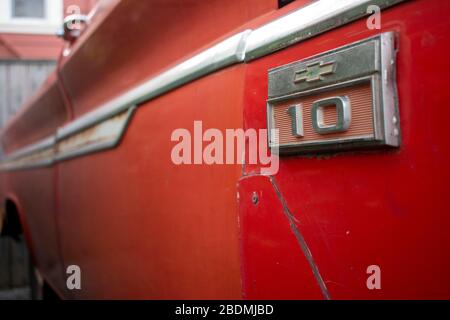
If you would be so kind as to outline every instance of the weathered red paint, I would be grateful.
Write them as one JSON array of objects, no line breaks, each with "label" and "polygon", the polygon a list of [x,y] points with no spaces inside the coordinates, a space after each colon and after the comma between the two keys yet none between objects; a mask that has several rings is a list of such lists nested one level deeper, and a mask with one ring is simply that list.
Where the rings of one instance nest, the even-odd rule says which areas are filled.
[{"label": "weathered red paint", "polygon": [[[446,70],[450,70],[448,37],[450,5],[439,1],[417,0],[396,6],[382,13],[382,30],[368,30],[364,19],[336,29],[255,61],[230,67],[185,85],[139,107],[119,147],[113,150],[61,162],[50,168],[0,174],[2,201],[12,194],[29,227],[29,235],[38,268],[50,284],[65,298],[173,298],[320,299],[325,297],[321,283],[331,299],[450,298],[450,236],[448,232],[450,221],[446,204],[448,192],[450,150],[445,127],[449,114]],[[398,87],[403,142],[399,150],[343,153],[325,156],[281,157],[279,173],[272,178],[258,176],[259,166],[175,166],[171,160],[171,133],[176,128],[192,128],[194,120],[202,120],[205,128],[266,128],[267,70],[360,40],[388,30],[398,33]],[[222,1],[210,1],[190,6],[184,1],[154,1],[150,7],[147,2],[130,0],[112,5],[76,44],[70,58],[61,60],[57,87],[52,79],[42,92],[47,102],[36,99],[14,120],[1,137],[8,152],[61,126],[93,109],[98,105],[230,34],[262,25],[306,3],[299,1],[276,11],[276,1],[234,1],[225,7]],[[83,291],[65,291],[65,267],[71,264],[82,266]],[[378,264],[382,271],[382,290],[368,290],[366,268]],[[63,104],[44,122],[37,111]],[[182,10],[175,24],[171,19]]]}]

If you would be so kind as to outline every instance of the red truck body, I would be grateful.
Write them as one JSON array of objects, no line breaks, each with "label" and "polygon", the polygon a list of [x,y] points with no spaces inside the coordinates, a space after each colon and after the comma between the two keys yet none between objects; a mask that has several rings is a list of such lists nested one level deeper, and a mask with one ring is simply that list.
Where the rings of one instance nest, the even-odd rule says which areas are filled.
[{"label": "red truck body", "polygon": [[[371,30],[367,26],[367,14],[348,22],[337,20],[322,32],[287,42],[253,58],[230,64],[148,96],[143,86],[141,97],[114,115],[101,113],[127,94],[134,94],[141,84],[158,77],[221,42],[247,30],[255,30],[313,5],[311,1],[296,1],[280,9],[275,0],[209,1],[115,1],[101,8],[81,37],[62,55],[55,73],[1,133],[1,141],[6,154],[0,176],[1,203],[13,203],[18,212],[35,265],[48,284],[63,298],[196,299],[450,299],[450,213],[446,205],[450,187],[450,142],[445,130],[450,113],[446,105],[450,99],[448,87],[449,58],[450,3],[436,0],[380,1],[383,28]],[[204,128],[215,128],[224,131],[230,128],[267,129],[268,70],[363,40],[386,32],[393,32],[396,37],[396,73],[402,140],[399,148],[360,150],[327,154],[280,156],[279,171],[273,176],[259,175],[260,165],[175,165],[171,159],[173,131],[179,128],[192,129],[194,121],[201,120]],[[84,148],[98,122],[89,122],[94,115],[104,122],[127,111],[118,121],[125,127],[120,138],[106,148],[90,152]],[[77,264],[82,269],[82,290],[68,290],[66,286],[66,267]],[[367,286],[367,267],[378,265],[382,273],[382,289],[370,291]],[[38,142],[48,147],[30,155],[29,148]]]}]

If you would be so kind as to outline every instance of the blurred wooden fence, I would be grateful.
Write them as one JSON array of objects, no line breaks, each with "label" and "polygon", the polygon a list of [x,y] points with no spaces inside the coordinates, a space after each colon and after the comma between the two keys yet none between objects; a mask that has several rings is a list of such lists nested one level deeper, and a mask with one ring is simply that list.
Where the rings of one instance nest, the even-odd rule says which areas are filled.
[{"label": "blurred wooden fence", "polygon": [[[0,60],[0,129],[4,127],[7,122],[19,109],[26,99],[35,93],[55,67],[55,62],[51,61],[30,61]],[[18,243],[8,238],[0,239],[0,290],[27,286],[28,279],[28,271],[26,266],[28,257],[23,243]]]},{"label": "blurred wooden fence", "polygon": [[33,93],[40,87],[47,77],[55,68],[55,61],[32,61],[0,60],[0,128],[4,127],[4,126],[8,120]]}]

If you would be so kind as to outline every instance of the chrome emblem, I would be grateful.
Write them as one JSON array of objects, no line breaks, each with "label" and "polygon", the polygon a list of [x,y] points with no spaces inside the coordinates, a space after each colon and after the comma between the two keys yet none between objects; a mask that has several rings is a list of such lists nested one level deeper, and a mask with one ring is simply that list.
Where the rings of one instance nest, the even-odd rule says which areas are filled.
[{"label": "chrome emblem", "polygon": [[400,143],[400,127],[395,78],[395,59],[394,32],[389,32],[309,58],[273,69],[269,71],[269,97],[267,104],[268,130],[277,129],[279,134],[269,136],[269,147],[279,149],[280,154],[328,152],[360,148],[398,147]]},{"label": "chrome emblem", "polygon": [[308,82],[312,82],[324,80],[324,76],[329,75],[335,73],[336,65],[334,61],[329,62],[325,63],[323,61],[319,61],[310,65],[303,69],[295,73],[294,83],[298,83],[304,81]]}]

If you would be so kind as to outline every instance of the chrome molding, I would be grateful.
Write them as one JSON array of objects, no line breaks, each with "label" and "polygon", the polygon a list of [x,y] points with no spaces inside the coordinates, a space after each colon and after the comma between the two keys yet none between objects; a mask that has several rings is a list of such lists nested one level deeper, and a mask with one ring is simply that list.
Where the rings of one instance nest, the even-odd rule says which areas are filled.
[{"label": "chrome molding", "polygon": [[[25,149],[20,150],[13,156],[7,157],[2,160],[0,164],[0,171],[11,171],[40,168],[50,166],[54,164],[54,144],[39,148],[35,147],[32,153]],[[19,156],[19,152],[23,154]]]},{"label": "chrome molding", "polygon": [[59,161],[63,161],[116,147],[120,142],[133,115],[137,107],[131,107],[115,117],[109,118],[85,130],[66,138],[57,139],[56,137],[52,136],[41,141],[29,147],[23,148],[4,158],[0,164],[0,171],[13,171],[48,167]]},{"label": "chrome molding", "polygon": [[136,109],[135,106],[126,111],[112,118],[107,119],[93,127],[79,133],[66,138],[58,138],[57,152],[55,156],[55,161],[62,161],[113,148],[117,146],[121,140]]},{"label": "chrome molding", "polygon": [[402,2],[407,0],[321,0],[299,9],[283,17],[261,27],[253,31],[249,37],[247,43],[246,56],[245,60],[248,61],[261,57],[330,30],[346,24],[368,15],[367,8],[370,4],[379,6],[381,10]]},{"label": "chrome molding", "polygon": [[10,154],[6,159],[7,160],[14,160],[28,156],[33,154],[38,153],[46,149],[52,148],[56,143],[56,139],[53,135],[49,137],[39,141],[31,145],[24,148],[18,150]]},{"label": "chrome molding", "polygon": [[[30,154],[38,152],[46,147],[55,145],[57,140],[65,139],[128,109],[130,105],[139,105],[201,77],[213,72],[238,63],[248,62],[330,30],[346,24],[368,15],[367,10],[368,5],[376,5],[383,9],[408,0],[321,0],[298,9],[255,30],[246,30],[223,41],[131,89],[127,92],[109,101],[57,131],[56,135],[22,149],[3,159],[2,162],[23,157]],[[84,155],[84,151],[75,156]]]}]

